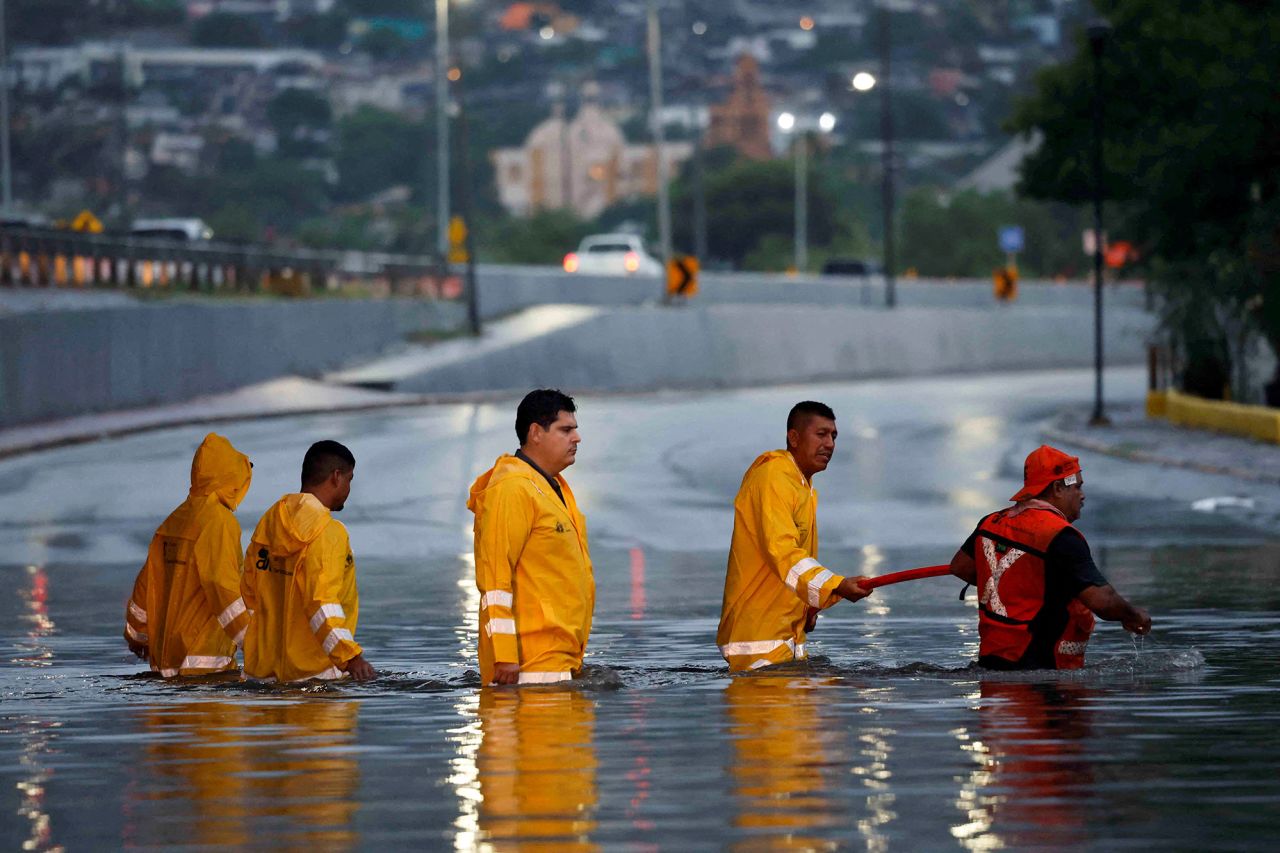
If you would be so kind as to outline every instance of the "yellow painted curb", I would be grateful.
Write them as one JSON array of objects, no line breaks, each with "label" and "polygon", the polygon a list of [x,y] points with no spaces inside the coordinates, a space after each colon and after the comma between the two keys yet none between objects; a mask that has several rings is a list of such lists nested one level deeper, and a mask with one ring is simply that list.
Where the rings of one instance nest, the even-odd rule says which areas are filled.
[{"label": "yellow painted curb", "polygon": [[1267,442],[1280,444],[1280,409],[1204,399],[1168,390],[1147,392],[1146,410],[1149,417],[1165,417],[1172,423],[1177,425],[1248,437]]}]

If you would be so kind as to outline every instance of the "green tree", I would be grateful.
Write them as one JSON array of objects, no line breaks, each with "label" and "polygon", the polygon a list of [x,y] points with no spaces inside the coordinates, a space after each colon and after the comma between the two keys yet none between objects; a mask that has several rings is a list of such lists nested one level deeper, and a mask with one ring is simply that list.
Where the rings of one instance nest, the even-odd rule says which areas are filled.
[{"label": "green tree", "polygon": [[397,184],[408,184],[418,196],[425,183],[425,168],[433,151],[433,136],[424,124],[410,121],[394,113],[366,106],[337,122],[335,158],[339,174],[338,195],[342,200],[359,200]]},{"label": "green tree", "polygon": [[281,153],[287,156],[303,157],[316,156],[323,152],[332,120],[332,112],[329,102],[325,97],[307,90],[291,88],[278,93],[267,106],[267,116],[275,131]]},{"label": "green tree", "polygon": [[509,218],[480,229],[477,235],[481,243],[477,253],[488,262],[522,264],[559,264],[565,255],[577,247],[583,237],[595,231],[594,224],[582,220],[569,211],[540,211],[529,218]]},{"label": "green tree", "polygon": [[[704,178],[706,197],[708,250],[713,257],[740,267],[748,256],[770,235],[789,240],[794,236],[795,210],[795,172],[793,160],[787,158],[761,162],[737,160],[718,167],[709,163]],[[824,246],[835,236],[838,204],[823,178],[822,164],[811,160],[808,183],[808,232],[812,246]],[[683,248],[692,249],[693,195],[692,164],[687,164],[672,192],[674,242]],[[716,154],[712,159],[722,158],[724,154]]]},{"label": "green tree", "polygon": [[[1137,239],[1149,260],[1153,280],[1164,294],[1164,324],[1185,358],[1184,378],[1238,374],[1231,361],[1233,329],[1242,322],[1263,324],[1268,313],[1257,306],[1280,301],[1280,285],[1273,270],[1250,258],[1249,245],[1266,243],[1264,216],[1280,196],[1280,95],[1280,4],[1274,0],[1190,1],[1171,4],[1160,0],[1096,0],[1095,6],[1114,26],[1101,63],[1106,99],[1103,176],[1107,197],[1121,202],[1122,217],[1110,221],[1108,231]],[[1015,131],[1043,133],[1043,146],[1024,163],[1022,191],[1034,197],[1081,203],[1091,196],[1092,55],[1081,34],[1074,59],[1039,73],[1034,95],[1019,103],[1009,126]],[[1264,328],[1273,346],[1280,352],[1280,333]],[[1205,380],[1193,383],[1204,392]]]}]

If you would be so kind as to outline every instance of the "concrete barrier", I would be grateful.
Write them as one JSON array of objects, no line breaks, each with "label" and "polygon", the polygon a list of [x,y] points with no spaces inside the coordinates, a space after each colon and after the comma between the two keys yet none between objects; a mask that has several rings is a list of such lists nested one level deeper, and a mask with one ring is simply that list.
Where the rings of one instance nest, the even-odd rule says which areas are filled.
[{"label": "concrete barrier", "polygon": [[[981,371],[1079,367],[1093,364],[1092,317],[1087,312],[1057,308],[958,310],[907,308],[890,311],[839,307],[716,305],[669,310],[645,305],[591,313],[580,321],[505,347],[476,346],[473,357],[426,365],[416,373],[402,371],[383,386],[406,392],[445,393],[480,390],[516,390],[549,385],[584,391],[632,391],[665,388],[705,388]],[[1142,312],[1118,310],[1108,319],[1106,344],[1108,364],[1140,364],[1145,356],[1144,343],[1154,321]],[[377,372],[370,365],[362,371],[367,379]]]},{"label": "concrete barrier", "polygon": [[1148,417],[1162,417],[1177,425],[1251,438],[1270,443],[1280,443],[1280,409],[1200,398],[1170,390],[1149,392],[1146,407]]},{"label": "concrete barrier", "polygon": [[0,317],[0,427],[100,411],[177,401],[231,389],[283,375],[314,376],[358,358],[374,356],[412,331],[457,329],[466,319],[461,304],[415,300],[333,300],[302,301],[186,302],[81,311],[46,312]]},{"label": "concrete barrier", "polygon": [[[652,277],[594,276],[567,273],[551,267],[480,265],[477,274],[480,315],[488,320],[539,304],[576,304],[600,306],[637,305],[662,301],[663,281]],[[747,273],[703,273],[699,279],[699,292],[692,305],[745,304],[797,304],[883,307],[885,284],[882,276],[856,277],[791,276]],[[983,279],[917,279],[896,282],[896,295],[899,306],[984,308],[995,305],[991,281]],[[1063,283],[1031,279],[1020,284],[1017,306],[1091,308],[1093,289],[1084,282]],[[1142,308],[1145,297],[1140,284],[1108,285],[1104,291],[1105,308]]]}]

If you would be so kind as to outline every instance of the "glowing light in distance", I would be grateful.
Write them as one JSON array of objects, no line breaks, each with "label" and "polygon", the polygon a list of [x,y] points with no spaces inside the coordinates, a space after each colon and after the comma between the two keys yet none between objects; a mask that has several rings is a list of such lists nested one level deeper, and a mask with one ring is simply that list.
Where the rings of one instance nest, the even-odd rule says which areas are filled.
[{"label": "glowing light in distance", "polygon": [[874,75],[868,72],[863,71],[855,74],[851,81],[852,87],[857,91],[863,92],[871,90],[875,86],[877,81]]},{"label": "glowing light in distance", "polygon": [[819,119],[819,128],[824,132],[829,132],[834,129],[837,120],[835,115],[829,112],[823,112]]},{"label": "glowing light in distance", "polygon": [[777,126],[784,132],[790,132],[795,126],[796,122],[796,118],[791,112],[782,112],[777,119]]}]

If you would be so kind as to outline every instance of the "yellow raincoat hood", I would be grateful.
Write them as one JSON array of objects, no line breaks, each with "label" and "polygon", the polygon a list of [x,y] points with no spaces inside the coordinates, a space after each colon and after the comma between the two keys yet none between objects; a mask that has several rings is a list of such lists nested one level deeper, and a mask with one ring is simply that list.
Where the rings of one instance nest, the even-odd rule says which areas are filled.
[{"label": "yellow raincoat hood", "polygon": [[254,541],[265,541],[271,543],[273,553],[286,556],[297,554],[321,535],[332,520],[331,512],[313,495],[306,493],[297,493],[284,496],[261,518]]},{"label": "yellow raincoat hood", "polygon": [[541,487],[547,487],[545,479],[530,466],[512,454],[503,454],[496,461],[493,467],[479,476],[471,486],[467,506],[474,514],[479,514],[487,490],[508,479],[519,478],[528,480]]},{"label": "yellow raincoat hood", "polygon": [[247,456],[235,449],[227,438],[211,432],[205,438],[195,454],[192,462],[190,495],[195,496],[213,495],[230,510],[234,511],[246,495],[252,479],[252,467]]}]

